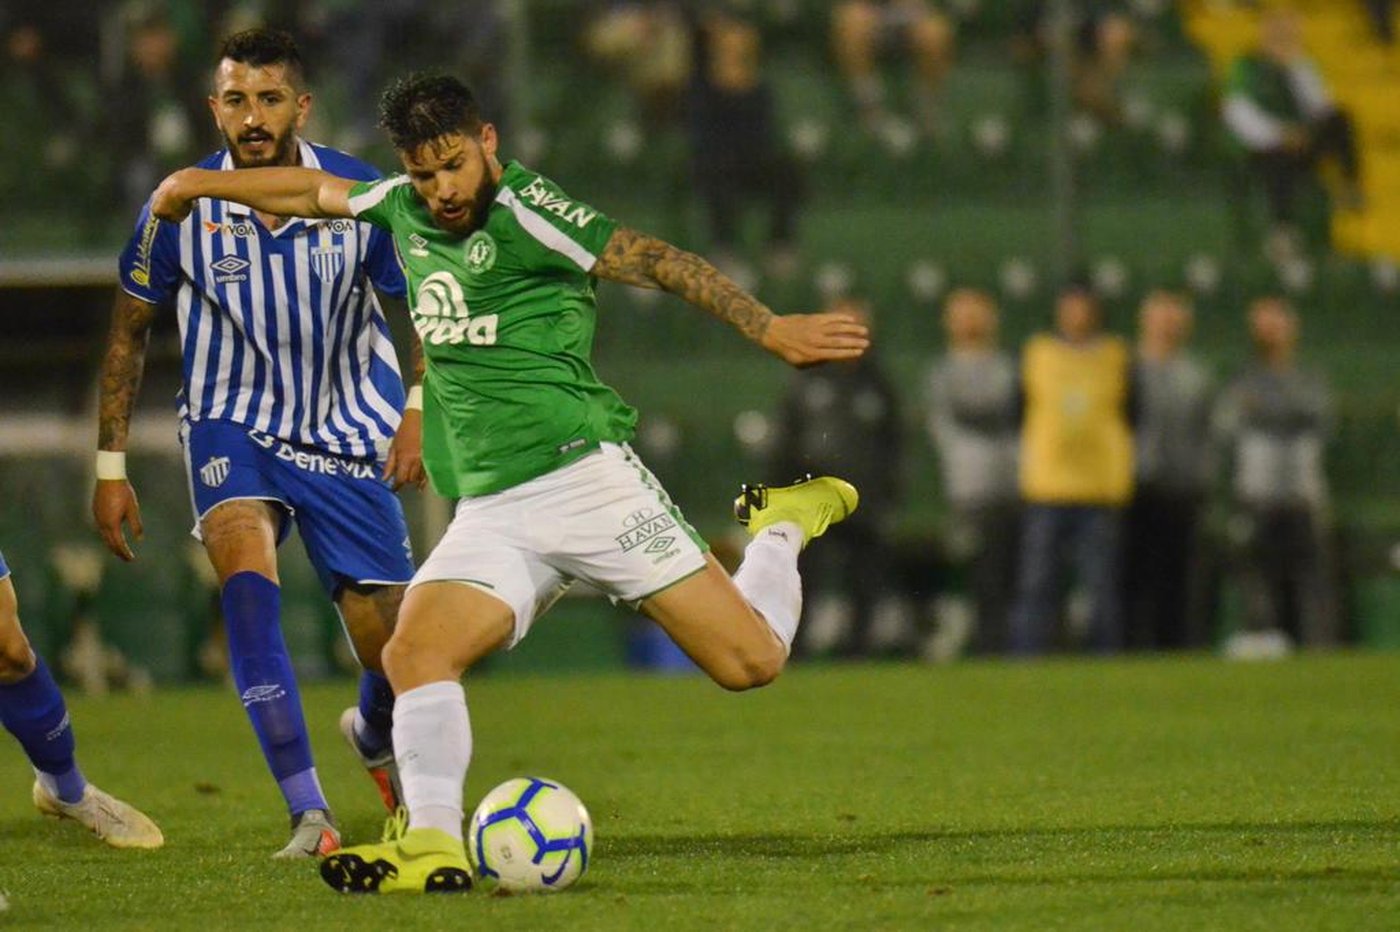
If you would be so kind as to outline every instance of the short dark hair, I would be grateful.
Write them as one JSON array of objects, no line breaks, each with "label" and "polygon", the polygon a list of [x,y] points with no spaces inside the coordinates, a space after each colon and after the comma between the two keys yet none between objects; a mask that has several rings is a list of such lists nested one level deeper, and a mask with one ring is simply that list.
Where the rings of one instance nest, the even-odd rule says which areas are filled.
[{"label": "short dark hair", "polygon": [[481,129],[483,122],[476,98],[465,84],[453,76],[439,73],[419,72],[393,81],[383,93],[380,103],[380,125],[387,133],[395,149],[410,153],[443,136],[459,133],[474,137]]},{"label": "short dark hair", "polygon": [[290,33],[277,29],[258,27],[237,32],[225,38],[220,47],[217,61],[229,60],[255,67],[279,64],[283,65],[293,86],[301,86],[305,79],[305,64],[296,42]]}]

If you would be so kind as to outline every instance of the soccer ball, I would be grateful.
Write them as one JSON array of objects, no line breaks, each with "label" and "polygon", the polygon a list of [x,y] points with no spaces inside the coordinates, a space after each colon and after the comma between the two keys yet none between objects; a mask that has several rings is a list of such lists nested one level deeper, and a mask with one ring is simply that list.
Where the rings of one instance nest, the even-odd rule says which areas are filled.
[{"label": "soccer ball", "polygon": [[469,855],[480,879],[509,892],[549,892],[561,890],[575,882],[586,870],[593,841],[591,817],[577,796],[557,781],[533,778],[515,778],[498,786],[486,795],[471,817],[468,839]]}]

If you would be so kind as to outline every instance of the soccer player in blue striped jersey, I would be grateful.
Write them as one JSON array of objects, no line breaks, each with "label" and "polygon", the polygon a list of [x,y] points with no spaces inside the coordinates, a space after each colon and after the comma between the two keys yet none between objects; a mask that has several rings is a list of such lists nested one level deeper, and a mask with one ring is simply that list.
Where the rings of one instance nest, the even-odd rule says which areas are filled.
[{"label": "soccer player in blue striped jersey", "polygon": [[[363,668],[358,707],[345,710],[340,726],[391,809],[398,803],[391,737],[392,691],[380,671],[380,656],[413,569],[404,514],[393,490],[407,483],[422,484],[421,413],[406,395],[380,301],[401,301],[406,287],[389,236],[361,222],[274,216],[211,198],[180,224],[161,223],[146,207],[120,260],[120,284],[101,376],[98,468],[93,507],[99,531],[110,549],[124,561],[134,559],[123,525],[141,539],[140,506],[125,473],[124,448],[151,324],[158,306],[174,305],[183,349],[183,387],[179,397],[180,430],[199,536],[219,580],[234,682],[292,818],[292,838],[277,857],[317,856],[339,845],[339,836],[317,777],[293,669],[281,632],[276,549],[295,522],[323,587],[335,604]],[[199,164],[214,169],[301,165],[366,180],[379,177],[373,168],[343,153],[299,138],[311,107],[300,54],[290,35],[257,28],[230,36],[220,49],[209,105],[227,147]]]},{"label": "soccer player in blue striped jersey", "polygon": [[145,814],[87,782],[77,764],[73,731],[65,702],[46,664],[31,648],[19,621],[17,596],[4,557],[0,553],[0,723],[19,741],[37,776],[31,793],[36,807],[46,815],[77,821],[114,848],[157,848],[165,841],[160,830]]}]

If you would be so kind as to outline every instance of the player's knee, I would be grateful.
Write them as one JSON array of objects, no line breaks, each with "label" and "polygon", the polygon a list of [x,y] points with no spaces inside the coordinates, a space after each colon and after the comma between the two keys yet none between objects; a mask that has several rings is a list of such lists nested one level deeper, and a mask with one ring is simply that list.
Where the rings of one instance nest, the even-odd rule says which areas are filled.
[{"label": "player's knee", "polygon": [[7,684],[18,682],[32,673],[36,665],[36,658],[26,638],[17,629],[15,635],[0,638],[0,683]]},{"label": "player's knee", "polygon": [[735,652],[717,669],[710,672],[713,680],[724,689],[737,692],[763,687],[774,681],[783,670],[787,656],[775,643],[772,649],[758,652]]}]

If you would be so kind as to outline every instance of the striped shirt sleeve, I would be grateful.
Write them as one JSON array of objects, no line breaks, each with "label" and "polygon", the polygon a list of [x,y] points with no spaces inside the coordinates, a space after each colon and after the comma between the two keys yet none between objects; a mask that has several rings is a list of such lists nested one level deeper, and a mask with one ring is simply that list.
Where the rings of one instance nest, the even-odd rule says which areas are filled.
[{"label": "striped shirt sleeve", "polygon": [[[151,213],[149,202],[141,212],[134,232],[118,259],[120,287],[132,296],[151,304],[161,304],[171,297],[181,280],[178,238],[179,225],[161,221]],[[186,223],[197,222],[192,216]]]}]

